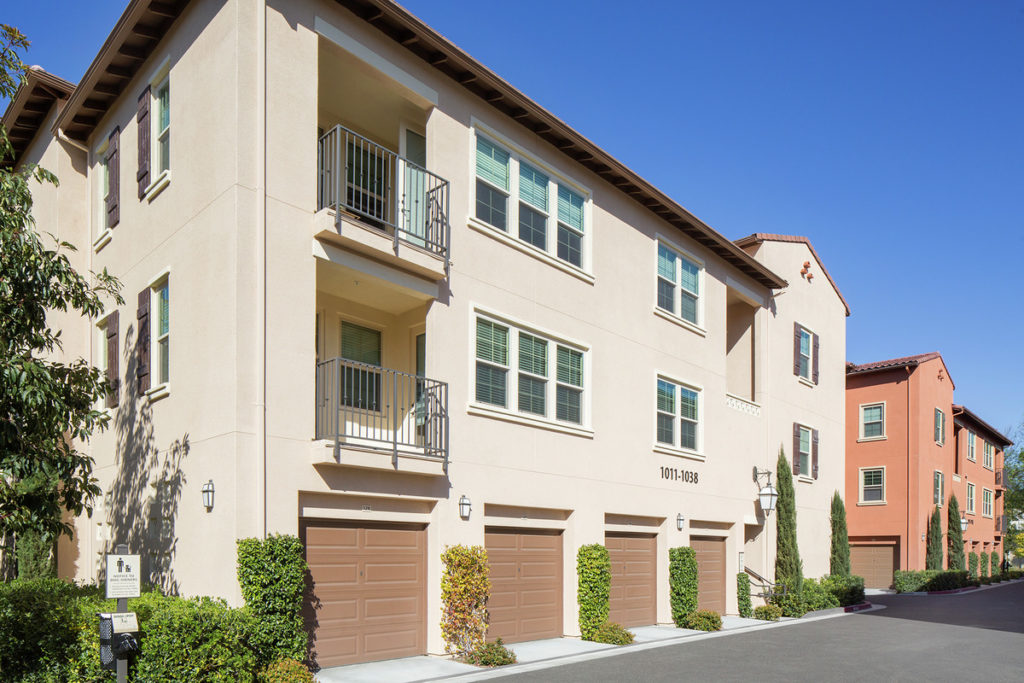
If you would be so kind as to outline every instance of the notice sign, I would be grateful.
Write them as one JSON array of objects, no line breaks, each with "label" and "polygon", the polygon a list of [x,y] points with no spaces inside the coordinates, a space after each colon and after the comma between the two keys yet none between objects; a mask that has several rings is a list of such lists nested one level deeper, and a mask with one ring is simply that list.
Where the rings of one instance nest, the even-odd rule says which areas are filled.
[{"label": "notice sign", "polygon": [[136,614],[132,612],[114,613],[110,615],[112,622],[112,631],[116,634],[137,632],[139,628]]},{"label": "notice sign", "polygon": [[106,598],[130,598],[139,597],[141,593],[141,568],[139,555],[115,555],[111,554],[107,556],[106,577]]}]

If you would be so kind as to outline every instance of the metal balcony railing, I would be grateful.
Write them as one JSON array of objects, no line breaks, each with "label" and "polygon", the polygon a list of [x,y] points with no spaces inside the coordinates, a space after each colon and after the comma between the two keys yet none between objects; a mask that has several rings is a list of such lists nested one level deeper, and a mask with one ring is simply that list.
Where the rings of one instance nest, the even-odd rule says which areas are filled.
[{"label": "metal balcony railing", "polygon": [[396,254],[399,241],[417,246],[444,258],[447,265],[450,255],[449,182],[392,151],[338,124],[318,139],[318,209],[331,208],[336,211],[336,225],[340,232],[342,211],[354,214],[393,237]]},{"label": "metal balcony railing", "polygon": [[343,445],[358,448],[390,452],[396,467],[399,455],[437,459],[447,462],[449,438],[448,397],[448,383],[369,364],[335,358],[317,364],[316,374],[316,438],[334,440],[336,449]]},{"label": "metal balcony railing", "polygon": [[1007,519],[1006,514],[995,516],[995,531],[997,535],[1005,535],[1008,529]]}]

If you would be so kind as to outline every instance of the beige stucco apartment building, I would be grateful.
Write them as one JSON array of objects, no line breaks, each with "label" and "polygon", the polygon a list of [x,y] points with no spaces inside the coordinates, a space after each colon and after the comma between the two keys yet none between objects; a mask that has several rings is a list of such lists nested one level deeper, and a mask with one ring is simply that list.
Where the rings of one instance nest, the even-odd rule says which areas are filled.
[{"label": "beige stucco apartment building", "polygon": [[[582,544],[607,543],[613,559],[612,619],[631,625],[670,622],[667,549],[690,544],[699,552],[702,606],[735,614],[737,571],[773,576],[775,519],[759,510],[753,468],[774,471],[779,447],[794,458],[799,540],[807,577],[828,573],[829,498],[844,485],[845,303],[807,239],[759,233],[732,243],[398,6],[382,0],[200,0],[157,3],[133,0],[80,84],[42,114],[11,105],[4,122],[23,121],[20,157],[58,170],[63,185],[38,197],[40,225],[77,244],[82,268],[107,268],[123,280],[126,303],[101,321],[68,321],[68,354],[89,356],[120,383],[110,405],[112,428],[89,443],[104,493],[102,503],[60,550],[60,572],[80,580],[95,579],[103,553],[122,540],[146,556],[151,578],[168,589],[240,600],[235,577],[235,539],[280,532],[304,538],[320,605],[314,621],[320,665],[444,651],[439,628],[441,551],[447,544],[485,544],[492,564],[491,635],[511,641],[577,634],[575,554]],[[215,504],[205,509],[201,490],[212,483]]]}]

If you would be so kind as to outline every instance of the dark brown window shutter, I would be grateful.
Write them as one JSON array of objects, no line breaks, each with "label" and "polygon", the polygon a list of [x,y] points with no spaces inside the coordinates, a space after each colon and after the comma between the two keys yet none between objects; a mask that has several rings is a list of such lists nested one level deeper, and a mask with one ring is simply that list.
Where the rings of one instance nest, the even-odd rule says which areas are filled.
[{"label": "dark brown window shutter", "polygon": [[798,376],[800,375],[800,348],[801,328],[799,323],[794,323],[794,343],[793,354],[794,374]]},{"label": "dark brown window shutter", "polygon": [[813,336],[812,353],[813,357],[812,362],[812,380],[815,385],[817,385],[819,381],[819,335],[815,334]]},{"label": "dark brown window shutter", "polygon": [[819,442],[819,430],[813,430],[812,435],[812,447],[811,466],[813,479],[818,479],[818,466],[819,458],[818,460]]},{"label": "dark brown window shutter", "polygon": [[119,330],[119,312],[115,310],[108,317],[105,327],[107,347],[107,378],[110,388],[106,398],[106,408],[114,408],[119,402],[119,352],[118,348]]},{"label": "dark brown window shutter", "polygon": [[137,357],[138,366],[136,373],[138,382],[139,394],[144,393],[150,389],[150,291],[148,287],[139,292],[137,318],[138,324]]},{"label": "dark brown window shutter", "polygon": [[793,436],[792,467],[794,475],[800,475],[800,426],[794,422],[793,427]]},{"label": "dark brown window shutter", "polygon": [[109,177],[108,193],[106,201],[107,227],[113,229],[119,222],[119,127],[113,130],[108,139],[107,156],[108,171]]},{"label": "dark brown window shutter", "polygon": [[138,170],[137,174],[138,190],[138,199],[142,199],[150,183],[150,132],[151,128],[150,117],[151,88],[148,86],[139,97],[137,111],[138,147]]}]

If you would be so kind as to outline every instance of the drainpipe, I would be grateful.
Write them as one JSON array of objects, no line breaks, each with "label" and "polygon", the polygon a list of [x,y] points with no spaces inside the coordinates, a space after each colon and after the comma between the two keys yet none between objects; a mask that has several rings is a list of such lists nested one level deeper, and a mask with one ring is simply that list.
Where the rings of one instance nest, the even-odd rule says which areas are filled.
[{"label": "drainpipe", "polygon": [[905,368],[907,378],[907,442],[908,448],[906,461],[907,465],[907,529],[906,535],[907,541],[905,550],[906,556],[906,566],[903,568],[909,570],[910,548],[911,538],[916,543],[916,536],[911,537],[911,504],[910,500],[911,486],[910,454],[911,436],[910,384],[912,371],[908,365]]},{"label": "drainpipe", "polygon": [[257,223],[259,231],[256,248],[257,262],[257,290],[259,298],[257,309],[257,356],[259,364],[256,402],[257,412],[257,445],[258,451],[257,474],[257,496],[258,506],[257,534],[261,539],[267,536],[267,459],[268,451],[266,398],[267,394],[267,188],[267,9],[266,0],[260,0],[257,21],[257,32],[263,34],[258,48],[257,68],[263,71],[259,75],[263,88],[257,88],[257,130],[262,129],[262,136],[257,143],[262,145],[261,166],[258,179],[260,199],[257,203]]}]

